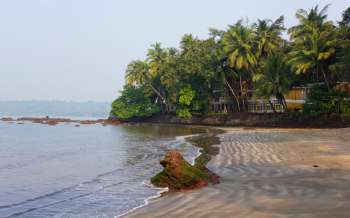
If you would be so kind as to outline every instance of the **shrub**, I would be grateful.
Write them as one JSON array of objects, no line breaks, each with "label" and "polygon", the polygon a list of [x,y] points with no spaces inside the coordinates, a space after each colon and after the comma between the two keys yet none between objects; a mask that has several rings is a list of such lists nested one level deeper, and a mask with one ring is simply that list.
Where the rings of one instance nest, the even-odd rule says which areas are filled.
[{"label": "shrub", "polygon": [[339,91],[333,90],[329,91],[326,87],[320,86],[312,89],[309,95],[306,103],[303,108],[303,114],[307,116],[312,118],[323,117],[328,116],[332,114],[338,114],[342,116],[348,116],[350,111],[350,102],[345,100],[347,96],[345,93]]},{"label": "shrub", "polygon": [[176,112],[178,117],[182,118],[189,119],[193,116],[192,115],[188,108],[184,108],[182,109],[178,109]]},{"label": "shrub", "polygon": [[188,119],[192,117],[192,115],[190,111],[190,107],[193,103],[193,99],[195,98],[195,92],[190,86],[186,86],[180,90],[179,100],[179,104],[180,106],[177,110],[176,112],[178,117]]}]

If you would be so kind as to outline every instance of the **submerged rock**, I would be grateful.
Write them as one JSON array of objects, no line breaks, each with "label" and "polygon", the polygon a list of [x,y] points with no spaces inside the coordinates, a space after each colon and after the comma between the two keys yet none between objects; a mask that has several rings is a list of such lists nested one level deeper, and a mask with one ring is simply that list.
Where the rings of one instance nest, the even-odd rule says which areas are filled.
[{"label": "submerged rock", "polygon": [[47,116],[45,117],[24,117],[16,119],[8,118],[1,118],[2,121],[20,121],[18,122],[26,121],[30,121],[33,123],[45,124],[50,125],[56,125],[60,123],[75,123],[80,126],[82,124],[93,124],[112,125],[117,125],[121,123],[119,120],[115,119],[111,120],[112,119],[107,119],[87,120],[74,120],[67,118],[51,118]]},{"label": "submerged rock", "polygon": [[210,182],[215,184],[219,182],[219,176],[218,176],[206,169],[202,169],[192,165],[187,162],[178,151],[172,150],[167,153],[164,158],[160,163],[164,168],[164,170],[152,178],[151,179],[152,184],[158,187],[168,187],[170,191],[185,191],[199,188],[207,186]]},{"label": "submerged rock", "polygon": [[10,117],[4,117],[0,119],[2,121],[8,121],[9,122],[14,121],[14,119]]}]

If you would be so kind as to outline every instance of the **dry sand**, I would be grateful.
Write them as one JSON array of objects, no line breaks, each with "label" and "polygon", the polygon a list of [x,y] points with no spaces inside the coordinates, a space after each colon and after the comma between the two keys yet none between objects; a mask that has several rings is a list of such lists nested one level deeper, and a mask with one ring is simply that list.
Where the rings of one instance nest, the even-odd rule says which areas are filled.
[{"label": "dry sand", "polygon": [[227,133],[221,135],[220,153],[211,160],[208,166],[211,170],[221,176],[221,184],[208,187],[203,189],[185,193],[172,193],[152,201],[148,206],[138,209],[126,217],[174,217],[185,218],[206,217],[265,218],[269,217],[277,218],[288,217],[307,218],[311,217],[320,218],[328,217],[335,218],[350,218],[350,129],[324,129],[320,130],[306,129],[253,129],[249,130],[230,128]]}]

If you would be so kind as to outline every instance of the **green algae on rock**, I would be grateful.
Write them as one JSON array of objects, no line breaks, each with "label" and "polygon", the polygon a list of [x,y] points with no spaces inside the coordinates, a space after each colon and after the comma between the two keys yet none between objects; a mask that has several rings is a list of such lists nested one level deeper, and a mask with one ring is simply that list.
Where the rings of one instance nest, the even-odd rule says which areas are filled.
[{"label": "green algae on rock", "polygon": [[208,170],[204,170],[195,166],[193,166],[186,161],[178,151],[172,150],[166,154],[164,159],[159,162],[164,168],[164,170],[152,178],[151,179],[152,184],[158,187],[168,187],[170,191],[185,191],[199,188],[207,186],[210,182],[215,183],[219,183],[219,177]]},{"label": "green algae on rock", "polygon": [[151,179],[152,184],[158,187],[168,187],[170,191],[186,191],[201,188],[207,186],[209,183],[218,184],[220,177],[208,169],[206,165],[210,160],[212,156],[219,154],[219,148],[214,146],[220,144],[219,134],[223,133],[224,131],[216,129],[206,129],[204,133],[194,136],[186,138],[193,146],[200,148],[200,155],[196,158],[193,166],[184,160],[180,153],[176,151],[171,151],[167,153],[165,157],[160,163],[165,169]]}]

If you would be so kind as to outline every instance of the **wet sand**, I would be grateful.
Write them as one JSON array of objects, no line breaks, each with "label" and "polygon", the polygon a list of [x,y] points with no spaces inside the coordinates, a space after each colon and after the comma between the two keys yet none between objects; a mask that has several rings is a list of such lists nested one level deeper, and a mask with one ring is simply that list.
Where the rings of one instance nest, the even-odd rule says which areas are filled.
[{"label": "wet sand", "polygon": [[139,209],[127,215],[127,217],[206,217],[265,218],[269,217],[278,218],[290,217],[307,218],[313,217],[318,218],[346,218],[350,217],[350,128],[340,129],[248,129],[231,128],[225,133],[220,135],[221,145],[219,154],[213,157],[208,165],[209,169],[221,176],[221,183],[199,190],[183,193],[170,193],[160,198],[154,200],[147,206]]}]

